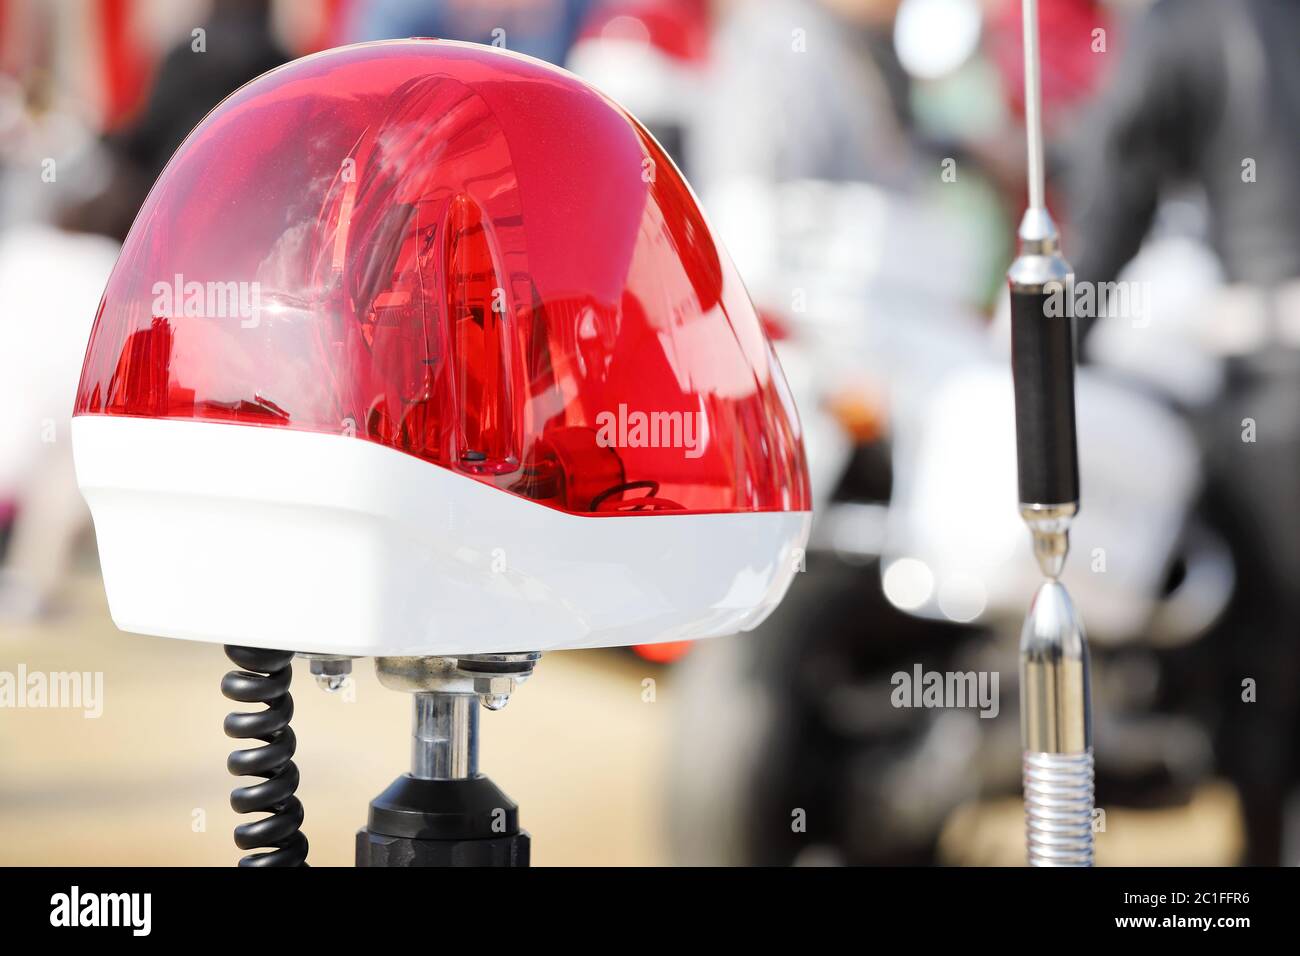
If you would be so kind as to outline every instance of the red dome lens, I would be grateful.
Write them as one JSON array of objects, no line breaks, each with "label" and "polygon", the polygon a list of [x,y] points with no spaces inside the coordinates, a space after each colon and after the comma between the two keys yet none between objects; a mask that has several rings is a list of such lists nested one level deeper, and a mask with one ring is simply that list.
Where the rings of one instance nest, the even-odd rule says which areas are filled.
[{"label": "red dome lens", "polygon": [[300,60],[249,83],[217,107],[182,145],[143,206],[104,295],[80,384],[75,413],[207,420],[351,435],[391,447],[548,506],[583,514],[809,510],[810,501],[797,418],[774,356],[746,294],[676,169],[636,121],[574,77],[536,61],[489,48],[438,41],[403,41],[342,48]]}]

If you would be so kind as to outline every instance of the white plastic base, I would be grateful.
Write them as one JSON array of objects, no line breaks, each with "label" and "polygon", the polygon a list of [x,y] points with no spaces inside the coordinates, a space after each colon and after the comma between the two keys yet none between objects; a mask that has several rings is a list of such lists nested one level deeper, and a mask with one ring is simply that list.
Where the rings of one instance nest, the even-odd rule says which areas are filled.
[{"label": "white plastic base", "polygon": [[808,512],[578,517],[536,504],[392,449],[359,439],[266,427],[84,415],[73,420],[72,435],[79,484],[93,514],[111,615],[121,630],[151,635],[298,651],[359,655],[438,655],[625,645],[711,637],[753,628],[777,606],[797,570],[811,521]]}]

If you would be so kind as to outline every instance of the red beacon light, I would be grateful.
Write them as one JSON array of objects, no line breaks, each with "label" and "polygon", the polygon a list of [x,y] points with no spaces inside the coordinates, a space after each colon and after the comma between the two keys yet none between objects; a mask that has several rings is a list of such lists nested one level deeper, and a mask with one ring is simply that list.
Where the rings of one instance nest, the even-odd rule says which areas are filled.
[{"label": "red beacon light", "polygon": [[771,612],[790,583],[809,529],[810,497],[798,421],[778,363],[742,285],[676,168],[634,118],[572,75],[529,58],[480,45],[418,40],[346,46],[296,61],[246,85],[213,110],[180,147],[141,209],[104,295],[89,344],[72,422],[78,479],[93,514],[113,620],[126,631],[268,648],[350,655],[435,655],[676,641],[749,629]]}]

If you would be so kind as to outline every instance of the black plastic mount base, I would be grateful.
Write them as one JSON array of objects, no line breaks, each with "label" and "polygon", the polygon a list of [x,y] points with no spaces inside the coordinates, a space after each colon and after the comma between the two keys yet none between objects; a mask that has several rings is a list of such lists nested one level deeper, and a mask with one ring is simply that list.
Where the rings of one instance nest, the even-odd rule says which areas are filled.
[{"label": "black plastic mount base", "polygon": [[403,775],[371,802],[368,825],[356,834],[356,864],[360,867],[524,867],[529,865],[530,838],[518,825],[518,806],[484,775],[460,780],[425,780]]}]

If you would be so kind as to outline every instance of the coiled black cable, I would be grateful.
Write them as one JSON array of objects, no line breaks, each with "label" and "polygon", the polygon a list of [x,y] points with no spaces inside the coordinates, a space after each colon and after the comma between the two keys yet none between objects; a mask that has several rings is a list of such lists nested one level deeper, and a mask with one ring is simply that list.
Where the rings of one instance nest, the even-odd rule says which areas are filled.
[{"label": "coiled black cable", "polygon": [[289,691],[293,653],[237,646],[225,646],[226,655],[241,669],[228,672],[221,682],[222,695],[237,702],[267,704],[265,710],[250,713],[232,712],[226,716],[223,727],[227,737],[262,740],[266,746],[231,752],[226,765],[232,775],[263,777],[264,781],[232,790],[230,804],[237,813],[268,812],[270,816],[235,827],[233,840],[241,850],[271,847],[267,852],[248,854],[240,860],[239,866],[276,867],[306,866],[308,842],[301,829],[304,817],[303,806],[294,794],[299,784],[299,772],[292,759],[296,749],[296,738],[289,724],[293,714],[293,701]]}]

